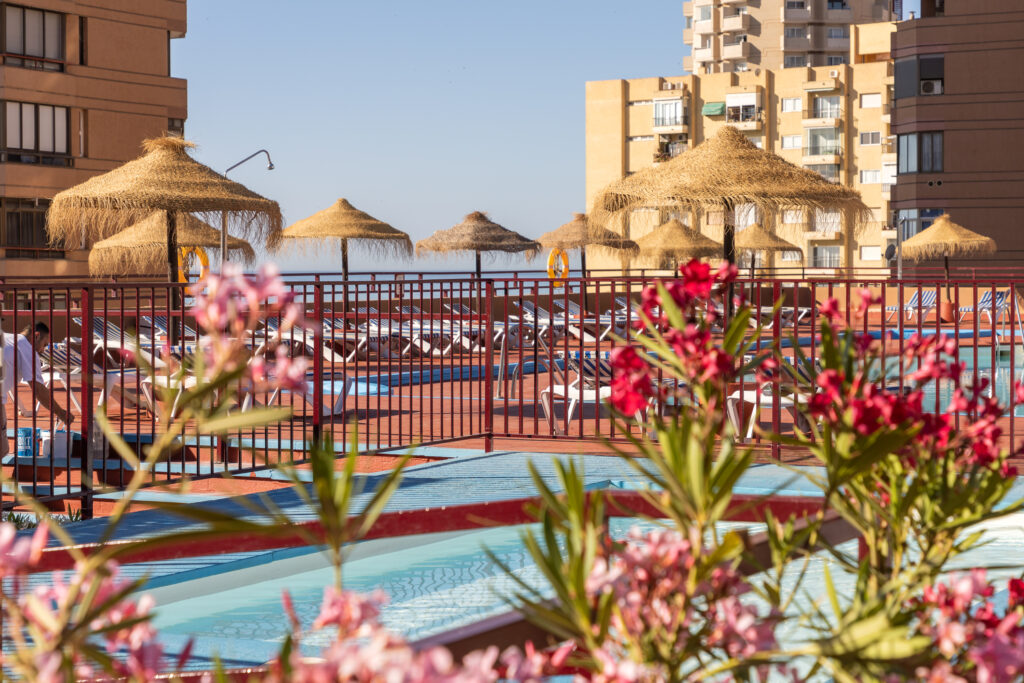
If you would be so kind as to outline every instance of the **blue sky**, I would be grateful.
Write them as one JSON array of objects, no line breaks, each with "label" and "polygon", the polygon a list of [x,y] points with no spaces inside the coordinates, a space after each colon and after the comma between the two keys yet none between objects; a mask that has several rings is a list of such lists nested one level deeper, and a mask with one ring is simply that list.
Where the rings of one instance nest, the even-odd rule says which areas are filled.
[{"label": "blue sky", "polygon": [[[584,83],[589,80],[682,74],[683,49],[681,0],[588,0],[491,2],[478,0],[339,0],[218,0],[189,3],[188,36],[172,43],[172,74],[189,80],[189,113],[185,136],[198,144],[197,158],[220,171],[260,148],[269,149],[277,170],[269,171],[256,159],[233,171],[230,177],[279,202],[289,223],[322,209],[340,197],[418,238],[455,224],[469,211],[484,210],[505,226],[534,237],[569,220],[573,211],[584,211]],[[285,268],[333,269],[336,255],[326,254],[317,259],[281,258]],[[440,269],[468,267],[469,260],[417,261],[405,268]],[[402,267],[365,260],[365,267]]]}]

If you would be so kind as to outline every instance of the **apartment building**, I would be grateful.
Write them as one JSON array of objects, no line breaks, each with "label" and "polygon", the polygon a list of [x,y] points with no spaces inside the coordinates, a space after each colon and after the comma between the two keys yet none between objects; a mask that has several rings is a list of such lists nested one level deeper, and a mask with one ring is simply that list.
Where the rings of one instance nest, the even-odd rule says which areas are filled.
[{"label": "apartment building", "polygon": [[894,4],[901,0],[684,0],[684,41],[692,50],[683,64],[685,70],[698,75],[754,70],[838,66],[849,63],[851,25],[898,20],[900,10]]},{"label": "apartment building", "polygon": [[55,250],[47,243],[44,216],[52,195],[139,156],[141,140],[168,132],[182,133],[187,113],[186,80],[170,77],[170,40],[186,35],[186,0],[148,0],[142,3],[119,0],[28,0],[17,3],[0,3],[0,256],[0,276],[87,275],[86,252]]},{"label": "apartment building", "polygon": [[894,37],[895,79],[892,131],[897,134],[900,154],[897,181],[892,200],[896,225],[902,224],[906,237],[930,225],[933,219],[947,211],[957,223],[995,239],[1000,251],[977,265],[1018,265],[1024,257],[1024,91],[1020,67],[1024,60],[1024,3],[1015,0],[921,0],[921,18],[901,23]]},{"label": "apartment building", "polygon": [[[848,63],[842,65],[589,82],[586,87],[586,198],[588,208],[599,190],[622,177],[675,156],[709,138],[725,125],[737,126],[755,145],[775,152],[791,163],[815,170],[829,180],[856,187],[874,215],[858,225],[846,225],[838,212],[784,211],[775,216],[760,216],[750,207],[738,207],[736,218],[738,230],[755,222],[772,223],[778,234],[803,249],[803,259],[797,253],[775,257],[773,265],[828,269],[840,267],[882,267],[885,249],[897,236],[888,226],[890,188],[895,181],[897,157],[889,135],[893,64],[888,58],[894,23],[853,26]],[[634,240],[671,217],[698,223],[702,233],[721,241],[723,215],[712,212],[698,218],[676,215],[664,208],[634,212],[622,227]],[[617,260],[604,258],[603,266],[618,266]],[[659,264],[640,261],[636,265],[653,267]]]}]

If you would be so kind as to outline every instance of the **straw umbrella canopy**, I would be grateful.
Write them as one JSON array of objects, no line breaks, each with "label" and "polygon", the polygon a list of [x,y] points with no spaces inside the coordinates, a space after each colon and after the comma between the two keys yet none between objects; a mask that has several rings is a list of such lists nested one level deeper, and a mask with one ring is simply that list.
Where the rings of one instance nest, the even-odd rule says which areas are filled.
[{"label": "straw umbrella canopy", "polygon": [[143,141],[145,155],[57,194],[52,201],[47,214],[47,228],[51,242],[77,247],[84,238],[88,243],[104,239],[160,210],[165,211],[168,280],[175,281],[178,269],[177,228],[181,215],[191,213],[206,217],[227,214],[237,233],[249,239],[274,244],[280,234],[282,219],[278,204],[253,192],[194,160],[188,153],[193,144],[177,137],[165,137]]},{"label": "straw umbrella canopy", "polygon": [[[739,251],[769,253],[794,252],[802,254],[801,248],[764,229],[760,224],[755,223],[740,231],[735,238],[735,248]],[[754,266],[754,260],[752,256],[751,261],[751,275],[753,278]]]},{"label": "straw umbrella canopy", "polygon": [[[89,267],[92,276],[144,274],[158,272],[166,265],[167,251],[166,212],[158,210],[142,221],[112,236],[93,245],[89,255]],[[182,214],[177,221],[177,240],[179,248],[220,249],[220,232],[190,214]],[[248,243],[238,238],[228,237],[228,249],[249,264],[255,259],[255,252]]]},{"label": "straw umbrella canopy", "polygon": [[904,258],[914,261],[922,261],[943,258],[947,283],[947,296],[950,276],[949,267],[949,256],[962,258],[995,254],[998,247],[993,239],[974,232],[953,222],[948,214],[942,214],[932,225],[902,243],[902,254]]},{"label": "straw umbrella canopy", "polygon": [[417,255],[427,252],[444,253],[474,253],[476,258],[476,275],[481,276],[481,252],[524,253],[529,260],[535,257],[541,246],[537,241],[531,240],[490,220],[485,213],[477,211],[467,215],[462,222],[448,229],[437,231],[427,238],[416,243]]},{"label": "straw umbrella canopy", "polygon": [[411,240],[407,234],[376,218],[356,208],[344,198],[340,198],[331,206],[293,224],[282,232],[283,242],[287,243],[296,240],[316,240],[312,244],[319,245],[322,240],[338,240],[341,244],[343,277],[348,280],[348,249],[350,240],[375,250],[379,253],[396,256],[410,256],[413,250]]},{"label": "straw umbrella canopy", "polygon": [[575,213],[572,220],[564,224],[557,229],[544,234],[537,240],[543,248],[567,250],[579,249],[581,253],[581,269],[586,277],[586,247],[597,247],[609,250],[622,251],[634,254],[640,249],[637,243],[601,226],[592,224],[584,213]]},{"label": "straw umbrella canopy", "polygon": [[856,190],[826,180],[816,172],[793,165],[780,157],[757,147],[734,127],[725,126],[715,135],[693,149],[656,166],[645,169],[609,185],[597,195],[592,215],[605,226],[616,217],[642,207],[675,207],[697,212],[724,211],[724,256],[731,261],[735,259],[733,211],[737,206],[752,205],[764,213],[772,215],[782,210],[800,208],[841,210],[850,217],[865,218],[871,213]]},{"label": "straw umbrella canopy", "polygon": [[721,253],[722,245],[714,241],[695,230],[691,230],[676,219],[671,219],[638,240],[638,244],[642,255],[663,259],[671,259],[678,262],[696,258],[709,258]]}]

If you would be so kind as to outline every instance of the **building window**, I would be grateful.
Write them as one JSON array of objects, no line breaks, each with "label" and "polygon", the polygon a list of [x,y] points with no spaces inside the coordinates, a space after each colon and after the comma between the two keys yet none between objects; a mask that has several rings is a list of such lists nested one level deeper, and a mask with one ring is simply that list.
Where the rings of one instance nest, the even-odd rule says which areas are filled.
[{"label": "building window", "polygon": [[62,71],[64,67],[64,14],[3,4],[2,18],[3,22],[3,64],[52,71]]},{"label": "building window", "polygon": [[877,245],[865,245],[860,247],[860,259],[863,261],[882,261],[882,253],[881,246]]},{"label": "building window", "polygon": [[744,72],[749,71],[749,67],[746,61],[741,62],[736,62],[734,69],[736,72]]},{"label": "building window", "polygon": [[830,10],[840,10],[849,9],[849,5],[847,4],[846,0],[828,0],[827,7]]},{"label": "building window", "polygon": [[798,262],[802,260],[802,253],[795,251],[785,251],[781,253],[780,260],[783,262]]},{"label": "building window", "polygon": [[784,135],[781,139],[781,145],[782,149],[801,149],[801,135]]},{"label": "building window", "polygon": [[63,258],[64,252],[50,248],[45,228],[45,213],[49,206],[49,199],[22,199],[2,198],[0,202],[0,227],[2,227],[2,241],[7,258]]},{"label": "building window", "polygon": [[877,184],[881,183],[881,170],[860,170],[860,184]]},{"label": "building window", "polygon": [[807,130],[807,145],[806,154],[811,156],[818,155],[829,155],[841,153],[841,141],[839,128],[812,128]]},{"label": "building window", "polygon": [[709,5],[705,5],[697,8],[698,16],[696,21],[709,21],[712,19],[712,15],[713,7]]},{"label": "building window", "polygon": [[684,104],[682,100],[659,100],[654,103],[654,126],[677,126],[684,125],[685,121]]},{"label": "building window", "polygon": [[827,39],[849,39],[849,29],[846,27],[829,27],[827,34]]},{"label": "building window", "polygon": [[814,98],[813,106],[812,110],[813,114],[813,118],[841,118],[841,105],[839,96],[820,96]]},{"label": "building window", "polygon": [[785,224],[802,224],[804,221],[803,214],[803,210],[799,209],[787,209],[782,212],[782,222]]},{"label": "building window", "polygon": [[15,102],[5,102],[3,107],[2,144],[2,161],[63,166],[70,165],[70,158],[68,152],[68,110],[64,107]]},{"label": "building window", "polygon": [[795,10],[801,10],[806,9],[806,4],[805,0],[787,0],[786,5],[786,9]]},{"label": "building window", "polygon": [[928,132],[926,133],[915,133],[898,136],[898,173],[902,174],[911,173],[932,173],[944,171],[943,156],[943,132]]},{"label": "building window", "polygon": [[727,122],[732,123],[757,121],[758,117],[759,111],[756,105],[741,105],[737,106],[727,106],[726,117]]},{"label": "building window", "polygon": [[919,232],[931,226],[933,222],[946,211],[943,209],[919,209],[901,210],[895,213],[896,226],[898,230],[902,225],[902,240],[908,239]]},{"label": "building window", "polygon": [[644,136],[631,136],[627,137],[627,142],[639,142],[654,141],[654,135],[646,135]]},{"label": "building window", "polygon": [[167,133],[180,137],[184,137],[184,119],[178,118],[168,118],[168,126]]},{"label": "building window", "polygon": [[721,211],[709,211],[706,215],[707,226],[719,226],[724,225],[724,213]]},{"label": "building window", "polygon": [[829,66],[834,66],[843,65],[847,63],[847,57],[844,55],[828,55],[826,58],[826,64]]},{"label": "building window", "polygon": [[785,38],[797,39],[806,38],[807,34],[806,28],[801,26],[802,27],[785,27]]},{"label": "building window", "polygon": [[836,268],[840,267],[840,246],[814,246],[812,252],[812,266],[818,268]]},{"label": "building window", "polygon": [[806,67],[806,55],[786,55],[784,58],[784,68]]},{"label": "building window", "polygon": [[861,95],[860,100],[860,105],[861,109],[876,108],[881,108],[882,104],[882,97],[881,93],[866,93]]},{"label": "building window", "polygon": [[898,99],[920,96],[942,95],[944,91],[944,55],[923,55],[895,60],[895,76],[894,97]]},{"label": "building window", "polygon": [[815,231],[822,233],[834,234],[840,232],[842,227],[842,212],[839,210],[822,210],[820,209],[815,211]]},{"label": "building window", "polygon": [[637,100],[628,102],[628,106],[636,106],[649,105],[653,104],[653,100]]},{"label": "building window", "polygon": [[782,98],[782,113],[796,112],[800,112],[802,108],[801,98]]},{"label": "building window", "polygon": [[860,145],[865,146],[875,146],[881,144],[881,133],[878,131],[860,132]]},{"label": "building window", "polygon": [[692,29],[693,21],[693,17],[691,16],[686,16],[684,19],[684,28],[687,29]]},{"label": "building window", "polygon": [[839,182],[839,164],[811,164],[804,167],[810,170],[819,173],[822,177],[831,182]]}]

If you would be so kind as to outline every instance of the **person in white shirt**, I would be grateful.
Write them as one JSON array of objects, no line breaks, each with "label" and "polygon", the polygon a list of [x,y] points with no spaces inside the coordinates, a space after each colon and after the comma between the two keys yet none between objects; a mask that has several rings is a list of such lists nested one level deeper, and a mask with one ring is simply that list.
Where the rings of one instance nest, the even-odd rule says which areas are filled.
[{"label": "person in white shirt", "polygon": [[[3,334],[3,369],[2,392],[0,396],[0,408],[6,402],[10,392],[15,391],[18,382],[25,382],[31,386],[34,399],[52,412],[57,419],[67,425],[72,424],[73,416],[70,410],[66,410],[54,400],[51,390],[45,386],[43,374],[38,354],[46,348],[50,339],[50,332],[46,323],[38,322],[32,327],[27,327],[20,335]],[[6,410],[0,409],[0,430],[6,436]],[[6,445],[7,438],[2,438],[0,442]]]}]

